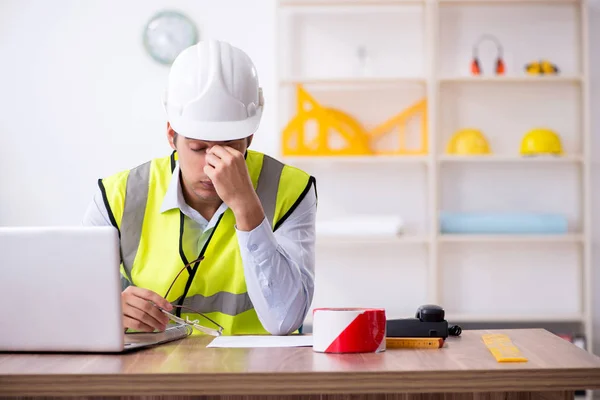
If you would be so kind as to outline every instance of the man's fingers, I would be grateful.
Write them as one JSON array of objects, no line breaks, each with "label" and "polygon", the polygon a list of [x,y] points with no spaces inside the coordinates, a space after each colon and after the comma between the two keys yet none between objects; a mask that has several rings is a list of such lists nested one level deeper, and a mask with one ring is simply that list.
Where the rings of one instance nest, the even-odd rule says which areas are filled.
[{"label": "man's fingers", "polygon": [[237,150],[229,146],[223,146],[222,148],[233,156],[235,157],[239,157],[244,155],[243,154]]},{"label": "man's fingers", "polygon": [[149,315],[163,325],[168,323],[168,317],[153,304],[147,301],[140,298],[133,297],[126,300],[130,305],[144,312]]},{"label": "man's fingers", "polygon": [[157,321],[144,312],[130,305],[125,305],[123,312],[123,318],[127,318],[136,322],[129,322],[130,325],[125,325],[135,329],[146,326],[152,330],[162,330],[162,325]]},{"label": "man's fingers", "polygon": [[145,300],[150,301],[162,308],[170,312],[173,308],[171,304],[167,300],[160,296],[156,293],[150,290],[133,286],[130,286],[125,290],[131,292],[135,296]]},{"label": "man's fingers", "polygon": [[143,332],[153,332],[154,328],[140,321],[124,315],[123,318],[123,324],[125,328],[128,328]]},{"label": "man's fingers", "polygon": [[[131,297],[126,299],[127,304],[141,312],[137,312],[136,310],[132,311],[133,315],[126,311],[125,314],[129,315],[138,319],[145,323],[150,325],[158,329],[162,329],[168,322],[169,320],[167,316],[155,306],[147,301],[137,297]],[[145,314],[149,317],[146,317],[141,314]]]},{"label": "man's fingers", "polygon": [[216,169],[212,166],[208,164],[206,164],[203,169],[203,171],[214,184],[215,178]]},{"label": "man's fingers", "polygon": [[211,154],[215,155],[222,160],[228,163],[232,160],[235,153],[240,153],[230,147],[228,151],[228,146],[222,146],[216,145],[210,148],[207,156]]},{"label": "man's fingers", "polygon": [[215,168],[217,168],[219,166],[223,165],[223,160],[216,155],[212,153],[208,153],[205,158],[207,164]]}]

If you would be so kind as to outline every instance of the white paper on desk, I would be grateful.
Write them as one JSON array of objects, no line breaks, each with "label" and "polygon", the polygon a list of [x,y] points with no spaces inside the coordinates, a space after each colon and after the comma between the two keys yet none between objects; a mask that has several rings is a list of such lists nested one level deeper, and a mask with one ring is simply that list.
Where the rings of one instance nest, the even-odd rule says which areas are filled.
[{"label": "white paper on desk", "polygon": [[241,336],[223,336],[217,337],[206,347],[213,348],[240,348],[279,347],[312,347],[313,343],[312,335],[300,335],[278,336],[259,335],[255,336],[249,335],[243,335]]}]

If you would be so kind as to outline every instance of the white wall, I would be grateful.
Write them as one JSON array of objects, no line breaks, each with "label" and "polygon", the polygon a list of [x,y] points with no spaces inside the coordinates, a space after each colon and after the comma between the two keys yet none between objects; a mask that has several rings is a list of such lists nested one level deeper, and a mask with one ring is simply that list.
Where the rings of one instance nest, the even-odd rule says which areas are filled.
[{"label": "white wall", "polygon": [[170,152],[165,134],[166,122],[159,98],[165,86],[168,69],[154,62],[144,51],[141,39],[144,25],[155,12],[165,8],[175,8],[187,13],[198,25],[202,37],[210,36],[228,41],[244,49],[254,59],[264,88],[267,104],[260,132],[255,137],[254,148],[269,153],[275,152],[274,136],[274,67],[274,0],[247,1],[243,0],[144,0],[128,1],[106,0],[99,1],[59,0],[2,0],[0,7],[0,139],[0,225],[39,225],[78,224],[95,189],[98,178],[143,162],[152,157],[166,155]]}]

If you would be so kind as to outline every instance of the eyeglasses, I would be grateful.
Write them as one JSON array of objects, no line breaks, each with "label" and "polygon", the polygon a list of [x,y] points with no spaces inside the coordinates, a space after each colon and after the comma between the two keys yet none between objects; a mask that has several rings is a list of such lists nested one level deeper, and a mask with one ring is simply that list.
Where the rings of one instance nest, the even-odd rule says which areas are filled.
[{"label": "eyeglasses", "polygon": [[[212,319],[200,312],[191,308],[181,305],[173,305],[174,308],[179,308],[183,310],[186,310],[199,315],[205,318],[213,324],[218,327],[217,329],[205,327],[206,326],[201,325],[198,319],[191,320],[188,316],[184,319],[170,313],[163,308],[159,308],[162,312],[166,314],[170,320],[179,324],[192,326],[194,328],[209,335],[216,336],[221,336],[224,328]],[[201,261],[205,258],[203,256],[186,264],[184,266],[179,272],[169,287],[164,297],[166,299],[171,289],[182,272],[193,264]]]}]

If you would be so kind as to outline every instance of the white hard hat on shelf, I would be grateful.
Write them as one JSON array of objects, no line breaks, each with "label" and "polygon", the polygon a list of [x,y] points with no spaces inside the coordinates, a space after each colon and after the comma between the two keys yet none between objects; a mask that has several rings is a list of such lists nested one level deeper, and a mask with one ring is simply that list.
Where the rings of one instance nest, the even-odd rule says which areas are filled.
[{"label": "white hard hat on shelf", "polygon": [[257,71],[250,57],[240,49],[221,41],[209,40],[200,42],[182,51],[172,64],[168,79],[168,84],[164,104],[168,119],[174,131],[185,137],[209,141],[225,141],[245,138],[255,133],[260,123],[264,103],[262,91],[259,85]]}]

